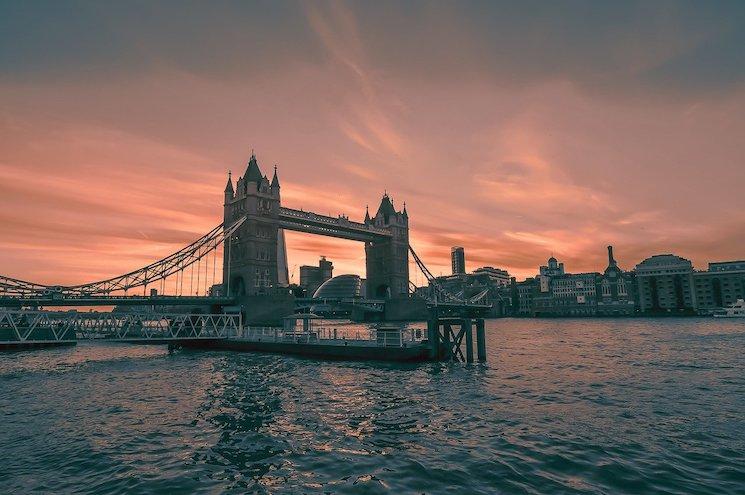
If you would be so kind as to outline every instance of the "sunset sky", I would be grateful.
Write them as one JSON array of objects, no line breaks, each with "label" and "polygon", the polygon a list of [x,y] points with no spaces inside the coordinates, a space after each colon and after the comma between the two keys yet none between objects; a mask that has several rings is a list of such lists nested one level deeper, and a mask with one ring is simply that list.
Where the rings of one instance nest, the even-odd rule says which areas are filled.
[{"label": "sunset sky", "polygon": [[[668,251],[690,259],[701,269],[711,260],[745,259],[745,2],[275,2],[0,2],[0,274],[47,284],[73,284],[104,278],[143,266],[194,240],[220,222],[227,170],[242,174],[253,148],[265,174],[278,164],[284,205],[362,220],[367,203],[374,211],[386,189],[398,207],[407,202],[413,246],[435,273],[449,274],[450,246],[465,246],[468,270],[487,265],[504,268],[520,278],[533,275],[552,253],[573,272],[603,270],[607,244],[613,244],[621,267],[630,268],[649,255]],[[287,237],[289,265],[314,264],[322,254],[334,261],[335,273],[365,273],[362,244],[290,232]]]}]

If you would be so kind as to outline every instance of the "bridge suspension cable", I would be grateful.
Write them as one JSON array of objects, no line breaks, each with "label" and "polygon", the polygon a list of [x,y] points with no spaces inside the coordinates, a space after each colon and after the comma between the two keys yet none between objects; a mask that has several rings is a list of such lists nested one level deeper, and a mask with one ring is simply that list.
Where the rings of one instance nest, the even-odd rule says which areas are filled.
[{"label": "bridge suspension cable", "polygon": [[[134,288],[145,287],[149,284],[163,280],[171,275],[176,274],[177,282],[183,295],[184,269],[191,268],[193,274],[194,265],[229,239],[246,220],[245,215],[226,228],[222,223],[194,242],[162,259],[141,268],[113,278],[84,284],[69,286],[48,286],[6,277],[0,276],[0,296],[9,297],[31,297],[58,294],[64,297],[81,297],[101,295],[109,295],[113,292],[120,291],[127,291]],[[190,295],[194,295],[190,287]]]},{"label": "bridge suspension cable", "polygon": [[457,295],[453,294],[444,288],[437,279],[431,272],[414,250],[410,244],[408,248],[416,264],[427,280],[429,284],[430,291],[429,298],[429,302],[435,305],[441,304],[472,305],[483,305],[482,301],[488,292],[488,289],[471,298],[464,298],[462,292]]}]

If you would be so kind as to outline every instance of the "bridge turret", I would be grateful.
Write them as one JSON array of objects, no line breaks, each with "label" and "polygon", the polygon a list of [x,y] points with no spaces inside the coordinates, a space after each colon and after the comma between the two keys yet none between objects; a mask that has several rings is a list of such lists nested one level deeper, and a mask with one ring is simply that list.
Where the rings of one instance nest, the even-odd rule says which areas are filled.
[{"label": "bridge turret", "polygon": [[273,178],[270,186],[273,194],[279,195],[280,184],[279,181],[277,173],[277,167],[275,164],[274,169],[274,173]]},{"label": "bridge turret", "polygon": [[235,233],[230,243],[230,256],[225,256],[223,283],[229,290],[229,295],[242,296],[269,293],[279,285],[287,285],[286,257],[283,234],[278,227],[280,206],[279,183],[276,170],[272,183],[261,171],[256,156],[252,152],[245,174],[238,182],[238,190],[231,200],[226,194],[225,224],[229,225],[245,215],[247,220]]},{"label": "bridge turret", "polygon": [[383,196],[375,217],[365,221],[376,227],[387,230],[391,233],[390,238],[366,243],[366,251],[367,291],[368,297],[388,298],[393,297],[405,297],[408,293],[409,288],[408,267],[408,214],[405,210],[397,211],[391,199],[386,192]]},{"label": "bridge turret", "polygon": [[230,170],[228,174],[227,184],[225,188],[225,203],[223,204],[227,205],[234,197],[234,191],[232,183],[232,175]]}]

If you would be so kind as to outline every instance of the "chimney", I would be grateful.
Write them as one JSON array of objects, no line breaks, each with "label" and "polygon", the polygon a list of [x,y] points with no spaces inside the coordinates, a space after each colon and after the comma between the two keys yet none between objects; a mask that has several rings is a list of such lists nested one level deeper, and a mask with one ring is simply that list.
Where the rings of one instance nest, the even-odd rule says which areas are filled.
[{"label": "chimney", "polygon": [[608,252],[608,262],[609,266],[616,266],[616,263],[614,259],[613,252],[613,248],[611,245],[607,246]]}]

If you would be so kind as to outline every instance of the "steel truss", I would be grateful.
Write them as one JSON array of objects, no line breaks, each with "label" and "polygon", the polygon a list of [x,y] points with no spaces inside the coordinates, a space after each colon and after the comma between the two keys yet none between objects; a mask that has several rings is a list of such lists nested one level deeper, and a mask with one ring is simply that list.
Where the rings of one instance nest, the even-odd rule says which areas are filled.
[{"label": "steel truss", "polygon": [[245,216],[239,219],[228,228],[224,228],[224,224],[218,225],[202,237],[176,252],[162,259],[137,270],[105,280],[72,286],[48,286],[6,277],[0,276],[0,296],[9,297],[41,297],[45,296],[60,297],[81,297],[101,295],[109,295],[113,292],[126,291],[140,287],[146,288],[148,285],[166,278],[189,267],[200,260],[223,244],[246,220]]},{"label": "steel truss", "polygon": [[74,341],[76,337],[75,331],[65,323],[64,318],[57,315],[69,315],[73,313],[62,313],[0,310],[0,332],[3,342],[57,342]]},{"label": "steel truss", "polygon": [[241,314],[185,314],[148,312],[144,313],[92,312],[88,313],[33,311],[0,311],[0,330],[10,331],[10,338],[18,342],[43,341],[62,341],[80,339],[105,339],[119,341],[171,341],[217,339],[239,336],[242,326]]}]

